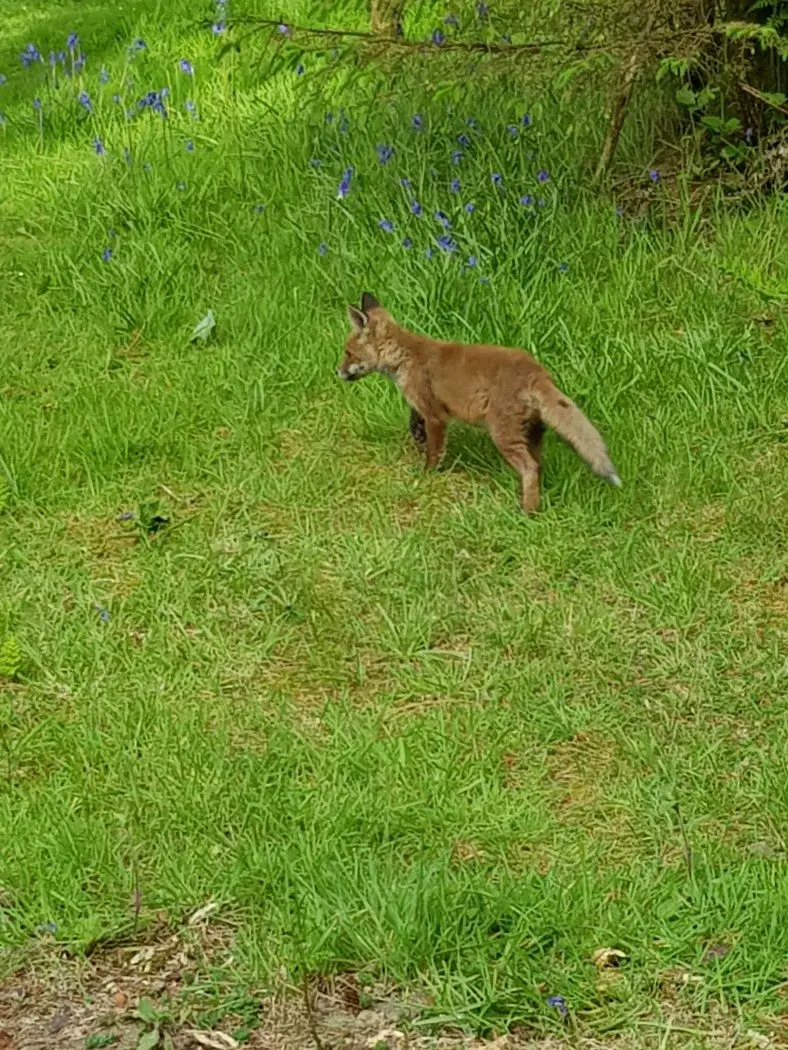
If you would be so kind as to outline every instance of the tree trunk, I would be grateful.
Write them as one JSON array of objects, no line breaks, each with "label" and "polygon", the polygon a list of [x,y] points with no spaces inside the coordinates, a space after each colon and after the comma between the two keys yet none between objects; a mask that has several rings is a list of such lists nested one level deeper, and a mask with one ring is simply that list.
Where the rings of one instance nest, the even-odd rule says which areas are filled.
[{"label": "tree trunk", "polygon": [[372,0],[371,11],[371,29],[373,33],[385,36],[398,36],[402,34],[401,19],[405,0]]}]

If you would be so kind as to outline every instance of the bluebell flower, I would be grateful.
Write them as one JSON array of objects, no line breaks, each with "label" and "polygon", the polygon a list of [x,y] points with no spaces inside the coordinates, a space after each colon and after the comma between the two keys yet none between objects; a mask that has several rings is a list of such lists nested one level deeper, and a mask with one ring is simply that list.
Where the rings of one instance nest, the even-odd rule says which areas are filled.
[{"label": "bluebell flower", "polygon": [[394,232],[394,224],[389,218],[384,218],[378,221],[378,226],[385,232],[390,233]]},{"label": "bluebell flower", "polygon": [[413,200],[410,205],[410,209],[413,215],[417,217],[421,217],[423,213],[422,205],[417,201]]},{"label": "bluebell flower", "polygon": [[184,104],[184,108],[186,112],[193,116],[195,115],[196,111],[196,105],[192,100],[187,100]]},{"label": "bluebell flower", "polygon": [[66,41],[68,50],[73,52],[77,49],[79,44],[79,40],[78,36],[76,32],[69,33]]},{"label": "bluebell flower", "polygon": [[546,1004],[557,1009],[562,1018],[567,1017],[568,1011],[564,997],[559,995],[549,996]]},{"label": "bluebell flower", "polygon": [[266,207],[266,203],[259,203],[255,206],[254,210],[256,214],[261,214],[265,211]]},{"label": "bluebell flower", "polygon": [[467,126],[473,128],[477,127],[477,120],[472,116],[467,117],[465,122]]},{"label": "bluebell flower", "polygon": [[516,138],[519,133],[519,127],[516,125],[510,125],[506,127],[509,134],[512,138]]},{"label": "bluebell flower", "polygon": [[102,66],[99,75],[99,83],[104,84],[109,83],[110,75],[106,68]]},{"label": "bluebell flower", "polygon": [[318,246],[317,250],[319,255],[324,256],[326,255],[328,250],[328,246],[326,242],[321,242]]},{"label": "bluebell flower", "polygon": [[411,185],[410,179],[406,177],[402,177],[400,180],[400,185],[405,189],[409,189]]},{"label": "bluebell flower", "polygon": [[617,216],[619,217],[623,216],[624,212],[623,206],[619,205],[617,205],[615,211]]},{"label": "bluebell flower", "polygon": [[48,60],[50,66],[54,71],[57,65],[58,57],[57,53],[53,50],[50,50]]},{"label": "bluebell flower", "polygon": [[537,201],[538,207],[543,208],[547,206],[547,202],[545,199],[541,198]]},{"label": "bluebell flower", "polygon": [[473,268],[477,267],[478,263],[478,258],[474,255],[470,255],[465,263],[468,268]]},{"label": "bluebell flower", "polygon": [[441,46],[445,41],[445,35],[441,29],[435,29],[431,36],[431,41],[433,45],[437,46]]},{"label": "bluebell flower", "polygon": [[146,95],[139,99],[137,104],[139,109],[149,108],[163,117],[167,117],[167,112],[164,100],[167,93],[164,88],[157,91],[149,91]]},{"label": "bluebell flower", "polygon": [[653,183],[658,183],[660,180],[660,172],[656,169],[652,169],[649,174],[650,178]]},{"label": "bluebell flower", "polygon": [[447,230],[451,228],[451,224],[449,219],[443,211],[438,210],[434,213],[434,217],[443,227],[443,228]]},{"label": "bluebell flower", "polygon": [[523,127],[529,127],[532,123],[532,119],[530,115],[526,113],[521,118],[521,123]]},{"label": "bluebell flower", "polygon": [[86,61],[86,56],[83,52],[76,57],[73,66],[74,71],[78,73],[81,72],[85,65]]},{"label": "bluebell flower", "polygon": [[475,204],[473,202],[469,202],[465,204],[464,210],[467,214],[471,214],[475,212],[476,208]]},{"label": "bluebell flower", "polygon": [[132,42],[131,47],[132,52],[139,52],[143,50],[147,49],[147,43],[139,37]]},{"label": "bluebell flower", "polygon": [[533,196],[529,194],[525,194],[519,198],[519,203],[524,206],[531,206],[534,202]]},{"label": "bluebell flower", "polygon": [[546,170],[543,169],[538,172],[537,177],[538,181],[543,183],[548,181],[550,177],[550,173]]},{"label": "bluebell flower", "polygon": [[41,109],[42,103],[40,98],[37,97],[33,99],[33,108],[37,111]]},{"label": "bluebell flower", "polygon": [[454,150],[451,156],[451,160],[454,165],[459,165],[462,160],[464,155],[462,150]]},{"label": "bluebell flower", "polygon": [[98,613],[100,619],[102,623],[107,623],[110,619],[110,614],[108,610],[99,603],[94,603],[94,607]]},{"label": "bluebell flower", "polygon": [[280,23],[277,27],[279,33],[286,36],[289,36],[291,32],[290,27],[284,23]]},{"label": "bluebell flower", "polygon": [[507,33],[503,33],[501,38],[502,42],[508,44],[512,44],[512,39],[511,34]]},{"label": "bluebell flower", "polygon": [[195,146],[194,141],[190,139],[185,142],[185,148],[187,152],[194,152]]},{"label": "bluebell flower", "polygon": [[456,242],[447,235],[442,235],[435,240],[439,248],[444,251],[450,253],[456,252],[458,249]]},{"label": "bluebell flower", "polygon": [[423,117],[419,114],[415,114],[412,118],[411,123],[411,127],[415,130],[422,130],[423,126]]},{"label": "bluebell flower", "polygon": [[459,193],[461,188],[461,183],[459,178],[456,178],[450,182],[449,188],[452,193]]},{"label": "bluebell flower", "polygon": [[193,75],[194,71],[193,67],[190,61],[186,58],[182,58],[179,62],[179,67],[182,73],[189,76]]},{"label": "bluebell flower", "polygon": [[89,92],[82,90],[78,96],[78,101],[89,113],[93,112],[92,102],[88,93]]},{"label": "bluebell flower", "polygon": [[341,181],[339,186],[337,195],[338,199],[342,199],[346,197],[349,191],[350,185],[354,170],[352,166],[349,166],[343,173]]},{"label": "bluebell flower", "polygon": [[457,141],[459,145],[465,148],[469,148],[471,144],[469,137],[464,133],[462,133],[457,136]]},{"label": "bluebell flower", "polygon": [[302,76],[305,72],[305,67],[303,63],[299,62],[296,67],[295,72],[297,76]]},{"label": "bluebell flower", "polygon": [[434,253],[432,248],[431,247],[427,247],[424,254],[425,254],[425,258],[430,259],[433,257]]},{"label": "bluebell flower", "polygon": [[104,145],[101,139],[96,138],[93,143],[95,153],[99,156],[104,156],[106,152]]},{"label": "bluebell flower", "polygon": [[451,14],[446,15],[444,19],[444,24],[455,27],[459,27],[459,19],[456,14]]},{"label": "bluebell flower", "polygon": [[558,271],[561,273],[566,273],[570,265],[566,262],[563,262],[558,265]]},{"label": "bluebell flower", "polygon": [[502,187],[503,180],[502,175],[496,172],[491,174],[491,180],[494,185],[498,187]]},{"label": "bluebell flower", "polygon": [[220,20],[212,24],[211,28],[214,35],[219,35],[223,34],[226,29],[226,23],[224,20]]},{"label": "bluebell flower", "polygon": [[102,252],[101,259],[106,263],[110,261],[112,257],[113,253],[111,247],[107,246]]},{"label": "bluebell flower", "polygon": [[56,53],[56,59],[59,63],[65,67],[66,61],[66,51],[61,50]]},{"label": "bluebell flower", "polygon": [[20,56],[21,63],[28,69],[33,63],[41,60],[41,55],[36,45],[32,43],[28,43]]},{"label": "bluebell flower", "polygon": [[376,146],[376,151],[378,158],[380,164],[386,164],[395,154],[394,148],[388,145],[380,144]]},{"label": "bluebell flower", "polygon": [[7,82],[7,78],[4,74],[0,73],[0,86],[4,86]]},{"label": "bluebell flower", "polygon": [[407,250],[411,249],[413,245],[412,239],[407,235],[402,241],[402,247]]},{"label": "bluebell flower", "polygon": [[487,3],[483,2],[478,2],[476,5],[476,9],[477,17],[481,20],[485,20],[488,16],[489,12],[489,8]]},{"label": "bluebell flower", "polygon": [[332,111],[328,111],[325,115],[325,123],[329,125],[334,121],[334,115]]}]

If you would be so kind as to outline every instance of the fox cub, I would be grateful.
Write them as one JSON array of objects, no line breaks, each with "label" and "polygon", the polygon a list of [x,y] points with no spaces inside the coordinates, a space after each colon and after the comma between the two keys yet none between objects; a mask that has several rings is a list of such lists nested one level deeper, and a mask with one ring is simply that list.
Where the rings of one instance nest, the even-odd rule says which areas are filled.
[{"label": "fox cub", "polygon": [[468,423],[484,423],[502,456],[520,476],[522,511],[532,514],[538,507],[542,439],[546,425],[556,431],[586,462],[594,472],[617,487],[621,484],[602,438],[578,407],[555,386],[549,372],[527,353],[502,347],[442,342],[412,332],[398,325],[371,294],[363,293],[360,308],[348,306],[348,314],[352,329],[338,373],[343,380],[354,381],[374,372],[393,378],[411,408],[410,432],[417,445],[425,451],[427,469],[437,466],[444,451],[447,420],[453,417]]}]

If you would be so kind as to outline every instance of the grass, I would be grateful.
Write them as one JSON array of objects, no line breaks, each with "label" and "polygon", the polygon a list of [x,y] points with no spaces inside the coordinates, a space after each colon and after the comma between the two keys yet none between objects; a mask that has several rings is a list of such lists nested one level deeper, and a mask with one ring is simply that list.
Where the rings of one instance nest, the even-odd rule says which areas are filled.
[{"label": "grass", "polygon": [[[652,184],[649,217],[635,222],[581,188],[590,132],[538,97],[529,108],[535,123],[513,139],[506,129],[523,111],[508,89],[468,94],[453,114],[427,97],[370,105],[361,86],[345,98],[350,128],[301,103],[305,89],[289,64],[263,88],[240,56],[216,61],[216,45],[184,2],[176,14],[145,4],[41,8],[15,17],[2,52],[0,151],[3,355],[0,367],[0,631],[5,679],[0,689],[0,938],[10,960],[24,957],[47,922],[72,951],[130,929],[135,887],[146,918],[164,908],[174,919],[213,897],[237,923],[237,981],[264,986],[277,971],[370,970],[431,993],[436,1017],[479,1030],[521,1022],[546,1030],[561,1024],[545,997],[561,993],[584,1028],[600,1034],[653,1016],[677,972],[685,1010],[700,1017],[720,1007],[760,1018],[780,1011],[788,946],[786,700],[786,229],[784,201],[663,221],[667,187]],[[425,476],[407,437],[407,413],[396,391],[375,379],[345,389],[334,378],[346,327],[343,308],[369,288],[404,322],[436,335],[530,347],[603,430],[625,484],[620,493],[602,486],[563,445],[548,444],[542,513],[528,521],[517,513],[516,482],[481,432],[455,428],[443,472]],[[15,56],[30,38],[47,54],[75,27],[90,57],[82,75],[45,87],[41,65],[25,72]],[[131,100],[167,84],[168,121],[147,110],[127,122],[112,93]],[[616,982],[600,983],[589,957],[609,945],[629,956]],[[435,249],[436,208],[450,213],[458,254]],[[218,327],[203,345],[189,335],[210,308]],[[458,167],[449,158],[460,133],[474,139]],[[356,169],[347,199],[335,195],[346,165]],[[649,173],[633,139],[623,155]],[[397,153],[382,166],[373,147],[383,142]],[[177,70],[184,54],[194,62],[193,78]],[[90,92],[92,114],[75,100],[79,89]],[[417,105],[426,128],[409,127]],[[410,215],[412,193],[426,214]],[[130,57],[134,37],[149,47]]]}]

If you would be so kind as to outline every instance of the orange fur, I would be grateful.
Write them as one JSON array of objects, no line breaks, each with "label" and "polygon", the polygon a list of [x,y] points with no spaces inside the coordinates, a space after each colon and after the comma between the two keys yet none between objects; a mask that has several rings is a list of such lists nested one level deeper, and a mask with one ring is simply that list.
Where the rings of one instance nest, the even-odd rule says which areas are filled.
[{"label": "orange fur", "polygon": [[443,342],[401,328],[369,293],[363,293],[361,308],[348,307],[352,328],[337,375],[351,381],[375,372],[394,379],[411,408],[410,431],[415,441],[425,450],[427,468],[436,467],[443,453],[448,419],[485,424],[499,451],[520,476],[522,508],[528,514],[538,507],[542,440],[545,425],[551,427],[582,457],[593,471],[616,486],[621,484],[601,436],[577,406],[556,387],[548,371],[526,352],[501,347]]}]

